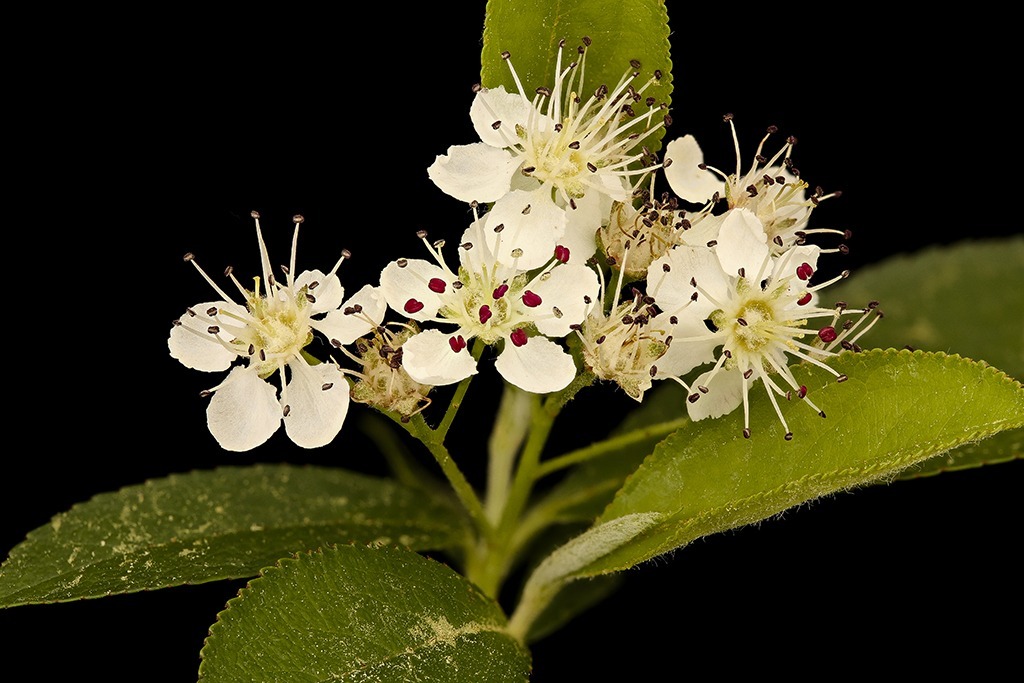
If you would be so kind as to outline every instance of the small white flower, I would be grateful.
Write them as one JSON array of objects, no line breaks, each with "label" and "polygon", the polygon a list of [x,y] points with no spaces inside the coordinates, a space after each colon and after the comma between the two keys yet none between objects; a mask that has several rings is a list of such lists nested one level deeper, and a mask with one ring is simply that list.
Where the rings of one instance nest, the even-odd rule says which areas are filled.
[{"label": "small white flower", "polygon": [[[374,328],[374,320],[381,321],[387,306],[375,288],[365,287],[342,306],[343,290],[336,273],[347,254],[347,250],[327,275],[315,269],[294,276],[296,246],[301,216],[296,216],[291,258],[284,284],[274,279],[257,214],[253,211],[262,265],[262,278],[256,277],[252,291],[244,288],[229,269],[226,273],[240,293],[245,304],[236,304],[198,265],[190,253],[186,256],[221,299],[192,306],[172,327],[168,341],[170,354],[188,367],[208,372],[227,371],[238,358],[245,363],[234,367],[223,382],[203,393],[212,396],[207,412],[209,430],[225,450],[247,451],[267,441],[284,420],[287,434],[298,445],[309,449],[327,444],[339,433],[349,405],[349,386],[335,363],[310,363],[302,350],[313,340],[313,330],[323,333],[336,346],[351,342]],[[275,373],[280,373],[282,388],[280,400],[275,387],[267,382]]]},{"label": "small white flower", "polygon": [[[587,266],[564,263],[569,253],[562,248],[539,273],[533,274],[499,263],[484,237],[484,221],[478,218],[464,234],[460,248],[461,264],[457,274],[446,265],[440,253],[443,242],[427,245],[424,232],[419,234],[438,264],[422,260],[401,259],[386,266],[381,275],[381,289],[390,307],[414,320],[453,324],[457,327],[452,333],[431,329],[420,332],[404,342],[402,363],[409,376],[421,384],[444,385],[455,383],[477,372],[476,361],[467,346],[475,337],[485,344],[504,344],[494,366],[507,381],[530,393],[549,393],[566,387],[577,374],[573,358],[560,346],[546,337],[562,337],[584,319],[597,293],[597,277]],[[496,245],[502,243],[500,229]]]},{"label": "small white flower", "polygon": [[[505,57],[519,92],[508,93],[503,86],[478,90],[469,114],[482,142],[450,147],[446,155],[440,155],[427,171],[430,177],[446,194],[468,202],[494,202],[493,220],[504,225],[507,232],[500,250],[489,236],[488,242],[500,263],[530,270],[544,265],[556,243],[564,246],[582,262],[595,251],[595,232],[607,218],[612,201],[628,202],[633,189],[655,165],[635,168],[650,161],[647,153],[635,151],[664,124],[663,108],[648,97],[645,101],[640,95],[660,77],[660,73],[637,89],[630,84],[638,75],[636,61],[611,91],[603,84],[589,97],[582,97],[585,48],[579,47],[580,60],[563,68],[563,40],[559,47],[553,88],[542,87],[528,95],[506,52]],[[639,115],[634,110],[642,100],[648,111]]]},{"label": "small white flower", "polygon": [[[845,308],[827,309],[816,306],[817,291],[848,275],[848,271],[826,283],[810,285],[821,249],[814,246],[798,246],[777,257],[769,248],[765,232],[758,218],[748,209],[731,210],[722,225],[715,248],[679,247],[652,264],[648,275],[649,291],[674,326],[670,348],[658,362],[658,377],[675,379],[706,362],[715,361],[715,350],[721,348],[713,368],[693,381],[697,391],[678,379],[691,393],[687,408],[692,420],[728,414],[742,403],[744,407],[744,436],[750,436],[748,392],[751,384],[760,378],[789,440],[792,436],[776,397],[797,395],[824,417],[824,413],[807,398],[807,388],[799,384],[788,367],[788,355],[824,368],[843,381],[847,379],[820,360],[836,354],[830,349],[842,344],[847,349],[870,325],[848,340],[858,325],[871,316],[872,305],[855,325],[851,322],[838,331],[834,328]],[[809,319],[831,317],[830,324],[819,329],[808,328]]]},{"label": "small white flower", "polygon": [[[830,233],[850,237],[849,232],[828,229],[806,230],[811,211],[823,200],[842,195],[839,191],[827,194],[819,187],[808,195],[808,183],[800,178],[798,169],[794,167],[791,156],[796,140],[792,135],[770,159],[763,155],[765,143],[778,129],[772,125],[760,142],[750,169],[743,173],[739,143],[732,115],[724,116],[731,128],[736,158],[735,173],[728,174],[706,164],[700,146],[691,134],[669,142],[665,152],[665,176],[672,190],[683,200],[700,204],[710,202],[707,211],[720,199],[725,199],[728,210],[747,209],[757,216],[774,253],[779,253],[793,246],[803,244],[807,234]],[[823,251],[847,251],[844,245],[836,249]]]},{"label": "small white flower", "polygon": [[[597,378],[617,383],[628,396],[639,402],[659,372],[655,363],[667,352],[666,336],[657,319],[658,312],[653,306],[654,300],[634,289],[632,298],[621,301],[606,315],[600,306],[594,308],[577,331],[582,344],[582,352],[585,365]],[[604,286],[599,300],[603,300]]]}]

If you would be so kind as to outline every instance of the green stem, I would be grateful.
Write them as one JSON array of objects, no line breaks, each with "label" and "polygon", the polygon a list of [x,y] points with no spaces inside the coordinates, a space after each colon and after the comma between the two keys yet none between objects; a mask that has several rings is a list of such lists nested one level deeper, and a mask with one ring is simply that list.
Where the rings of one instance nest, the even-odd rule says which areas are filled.
[{"label": "green stem", "polygon": [[563,407],[583,388],[594,382],[594,376],[588,372],[583,372],[575,378],[571,384],[559,392],[549,394],[545,400],[536,395],[531,395],[531,423],[529,435],[523,449],[507,500],[501,513],[495,537],[479,548],[479,561],[472,563],[467,576],[489,595],[496,594],[507,573],[513,564],[518,547],[512,544],[521,517],[531,494],[542,452],[546,444],[555,420]]},{"label": "green stem", "polygon": [[487,518],[481,501],[472,487],[450,455],[447,449],[435,431],[429,428],[422,416],[418,414],[407,423],[399,422],[408,432],[423,443],[434,457],[454,490],[456,495],[476,525],[481,534],[486,538],[492,538],[496,530]]},{"label": "green stem", "polygon": [[[434,432],[438,441],[443,443],[449,429],[462,403],[473,376],[471,375],[459,383],[444,416]],[[478,361],[485,346],[478,337],[474,340],[471,352],[474,360]]]},{"label": "green stem", "polygon": [[508,498],[514,464],[530,426],[532,400],[530,394],[506,382],[501,401],[488,443],[489,459],[487,473],[487,489],[485,499],[485,509],[489,519],[494,525],[499,523]]},{"label": "green stem", "polygon": [[637,429],[573,451],[546,461],[540,464],[535,471],[535,476],[539,479],[563,468],[583,462],[595,457],[657,437],[666,436],[689,423],[689,418],[683,417]]}]

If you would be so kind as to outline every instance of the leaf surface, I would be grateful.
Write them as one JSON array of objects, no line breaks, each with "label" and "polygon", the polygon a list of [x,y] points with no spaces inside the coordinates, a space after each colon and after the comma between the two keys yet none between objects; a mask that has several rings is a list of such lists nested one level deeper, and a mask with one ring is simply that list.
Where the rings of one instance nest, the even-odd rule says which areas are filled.
[{"label": "leaf surface", "polygon": [[232,467],[174,475],[98,496],[54,517],[50,523],[31,532],[0,567],[0,606],[72,600],[224,579],[249,577],[287,555],[326,544],[354,542],[404,545],[416,549],[448,548],[459,544],[469,532],[463,516],[454,508],[418,492],[387,481],[336,469],[282,465]]},{"label": "leaf surface", "polygon": [[[602,83],[612,90],[626,72],[632,72],[631,59],[640,62],[639,77],[633,81],[637,88],[646,83],[656,69],[662,71],[662,78],[643,92],[643,97],[653,96],[657,102],[671,105],[672,84],[668,16],[663,0],[633,0],[624,3],[611,0],[489,0],[487,4],[481,60],[482,85],[492,88],[503,84],[508,92],[518,92],[516,84],[502,55],[506,51],[511,54],[511,62],[530,98],[538,87],[553,87],[558,44],[563,38],[566,42],[563,68],[578,57],[576,50],[585,35],[593,41],[587,52],[584,85],[579,90],[581,97],[588,97]],[[645,140],[650,151],[658,151],[664,130]],[[647,110],[640,102],[635,109],[638,116]]]},{"label": "leaf surface", "polygon": [[506,619],[498,606],[457,573],[439,563],[404,549],[340,546],[283,560],[254,580],[219,614],[202,651],[200,681],[211,683],[249,683],[256,680],[289,683],[416,681],[423,683],[496,683],[528,681],[530,668],[529,654],[506,631]]},{"label": "leaf surface", "polygon": [[762,520],[800,503],[863,484],[892,477],[908,467],[956,447],[1024,425],[1024,387],[994,368],[956,356],[921,352],[875,350],[859,354],[845,353],[834,359],[832,366],[850,379],[836,384],[831,375],[817,368],[794,367],[795,375],[810,388],[809,396],[829,415],[824,421],[804,405],[785,405],[786,415],[795,438],[789,442],[766,397],[754,393],[751,408],[752,439],[741,437],[742,417],[738,412],[701,425],[699,429],[682,429],[663,441],[637,470],[598,520],[598,525],[627,515],[660,514],[660,521],[573,575],[586,576],[621,570],[684,545],[703,536]]}]

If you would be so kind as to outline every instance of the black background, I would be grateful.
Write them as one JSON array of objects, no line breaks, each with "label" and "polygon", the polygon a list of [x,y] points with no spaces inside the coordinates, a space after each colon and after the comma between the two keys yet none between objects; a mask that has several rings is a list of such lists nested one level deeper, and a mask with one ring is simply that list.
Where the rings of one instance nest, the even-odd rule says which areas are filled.
[{"label": "black background", "polygon": [[[375,18],[282,15],[129,17],[130,28],[112,30],[112,16],[62,17],[58,30],[23,26],[39,42],[12,62],[6,212],[14,266],[7,299],[8,388],[14,395],[0,499],[0,551],[5,552],[56,513],[97,493],[190,469],[262,462],[334,464],[376,474],[384,470],[357,430],[346,428],[332,447],[310,452],[294,447],[282,433],[249,454],[221,452],[205,428],[203,389],[212,377],[188,370],[166,355],[169,322],[209,291],[180,255],[192,250],[212,274],[231,264],[244,273],[259,268],[249,210],[260,210],[273,259],[286,260],[293,213],[305,214],[298,259],[300,269],[330,266],[343,246],[355,254],[340,273],[348,292],[374,280],[389,259],[421,255],[414,231],[455,239],[469,222],[466,207],[430,184],[424,169],[450,145],[475,141],[467,113],[478,74],[483,1],[410,10],[379,6]],[[1015,553],[1021,540],[1021,462],[929,479],[874,487],[812,503],[756,526],[712,537],[630,572],[618,593],[534,648],[535,681],[613,680],[616,666],[630,666],[634,679],[713,678],[773,671],[807,679],[842,669],[874,670],[882,653],[895,653],[898,668],[921,671],[971,666],[977,676],[1018,661],[1008,629],[1018,628],[1021,599]],[[1020,115],[1009,33],[977,3],[973,14],[895,17],[866,9],[847,15],[767,8],[751,14],[722,6],[710,14],[670,1],[675,88],[671,136],[694,132],[710,160],[731,168],[731,142],[720,115],[735,112],[746,157],[769,123],[799,138],[796,162],[810,182],[845,194],[817,211],[814,225],[853,229],[852,253],[830,267],[852,269],[935,243],[1020,233]],[[193,681],[206,628],[243,583],[235,581],[76,603],[0,610],[5,659],[35,661],[47,681],[89,673],[111,681]],[[564,416],[562,446],[585,443],[595,422],[611,424],[632,404],[606,386],[576,400]],[[480,411],[459,415],[457,445],[469,449],[486,437],[490,394],[486,379],[471,388]]]}]

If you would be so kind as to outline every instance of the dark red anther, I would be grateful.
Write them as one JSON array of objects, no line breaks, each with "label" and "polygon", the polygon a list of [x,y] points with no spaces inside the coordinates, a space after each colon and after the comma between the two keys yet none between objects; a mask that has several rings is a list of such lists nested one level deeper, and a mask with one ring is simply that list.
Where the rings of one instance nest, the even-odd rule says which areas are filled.
[{"label": "dark red anther", "polygon": [[561,245],[557,245],[554,251],[554,255],[557,260],[563,263],[567,263],[570,257],[570,252],[568,248]]},{"label": "dark red anther", "polygon": [[541,297],[535,293],[527,289],[522,296],[523,303],[528,307],[535,307],[539,306],[542,302]]},{"label": "dark red anther", "polygon": [[805,398],[805,397],[807,393],[807,388],[805,385],[801,385],[798,391],[798,397],[801,399]]},{"label": "dark red anther", "polygon": [[820,339],[824,342],[829,343],[834,341],[838,336],[838,335],[834,327],[828,326],[818,331],[818,335]]},{"label": "dark red anther", "polygon": [[517,347],[522,347],[527,343],[528,339],[526,334],[523,329],[519,328],[514,331],[510,334],[510,339],[513,344]]},{"label": "dark red anther", "polygon": [[406,313],[413,314],[418,312],[424,308],[424,304],[412,298],[410,298],[404,305],[404,309]]},{"label": "dark red anther", "polygon": [[446,283],[439,278],[431,278],[428,283],[428,288],[432,291],[436,293],[443,293],[446,288]]},{"label": "dark red anther", "polygon": [[496,300],[499,299],[508,291],[509,287],[507,284],[502,284],[494,290],[492,294],[492,298]]},{"label": "dark red anther", "polygon": [[807,281],[813,275],[814,271],[811,265],[805,262],[797,267],[796,273],[799,279]]},{"label": "dark red anther", "polygon": [[466,348],[467,344],[465,340],[462,335],[458,335],[449,338],[448,342],[453,352],[457,353]]},{"label": "dark red anther", "polygon": [[479,314],[480,323],[485,324],[492,316],[492,312],[487,304],[480,307]]},{"label": "dark red anther", "polygon": [[812,299],[812,295],[810,292],[806,292],[799,300],[798,298],[797,304],[802,306],[808,304]]}]

